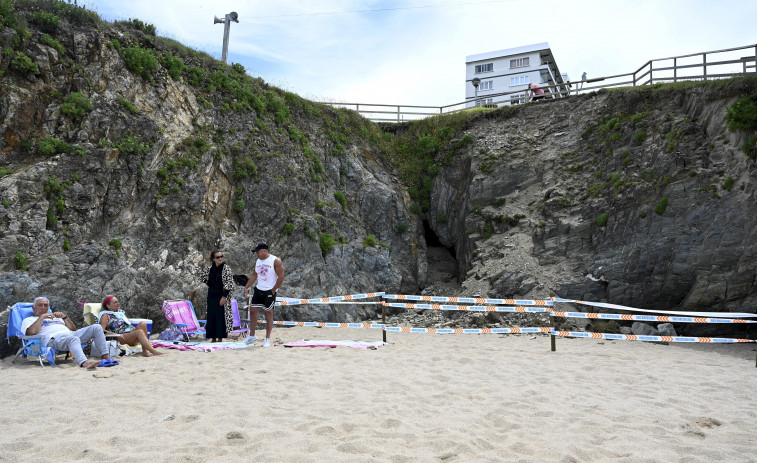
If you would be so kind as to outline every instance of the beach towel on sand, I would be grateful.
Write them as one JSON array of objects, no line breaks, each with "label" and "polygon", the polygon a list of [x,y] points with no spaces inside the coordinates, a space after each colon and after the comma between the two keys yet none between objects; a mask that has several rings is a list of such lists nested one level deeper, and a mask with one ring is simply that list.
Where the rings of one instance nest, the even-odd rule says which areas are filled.
[{"label": "beach towel on sand", "polygon": [[304,340],[303,340],[282,344],[286,347],[329,347],[334,348],[338,346],[343,346],[361,349],[368,349],[375,350],[381,346],[386,344],[380,341],[371,342],[359,341],[352,341],[348,340],[342,341],[320,340]]},{"label": "beach towel on sand", "polygon": [[151,340],[154,347],[182,350],[189,350],[207,352],[218,350],[224,350],[239,349],[253,347],[252,343],[249,345],[242,342],[223,342],[213,343],[193,342],[169,341]]}]

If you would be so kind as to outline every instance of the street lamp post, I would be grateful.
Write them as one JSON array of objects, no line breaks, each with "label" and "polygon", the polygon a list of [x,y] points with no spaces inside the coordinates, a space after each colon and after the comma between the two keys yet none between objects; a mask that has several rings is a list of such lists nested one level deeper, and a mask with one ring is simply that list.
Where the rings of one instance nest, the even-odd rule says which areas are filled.
[{"label": "street lamp post", "polygon": [[227,56],[229,36],[230,26],[230,22],[233,21],[239,24],[238,18],[238,14],[233,11],[225,16],[224,20],[214,16],[214,24],[224,23],[224,32],[222,54],[222,59],[223,63],[227,63]]},{"label": "street lamp post", "polygon": [[475,89],[474,107],[478,106],[478,88],[481,82],[480,78],[476,77],[474,78],[473,78],[471,82]]}]

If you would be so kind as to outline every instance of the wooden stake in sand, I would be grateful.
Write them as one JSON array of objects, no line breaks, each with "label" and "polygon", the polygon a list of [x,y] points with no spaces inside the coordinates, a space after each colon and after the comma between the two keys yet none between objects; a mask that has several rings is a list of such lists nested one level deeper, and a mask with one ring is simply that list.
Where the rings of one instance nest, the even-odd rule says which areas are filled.
[{"label": "wooden stake in sand", "polygon": [[[556,336],[553,334],[550,335],[551,341],[551,351],[554,352],[556,351]],[[550,312],[550,325],[554,330],[555,324],[554,316]]]},{"label": "wooden stake in sand", "polygon": [[[385,308],[385,306],[383,302],[381,302],[382,308],[382,324],[386,325]],[[386,336],[386,330],[384,329],[382,330],[383,334],[383,342],[385,342],[387,341]]]},{"label": "wooden stake in sand", "polygon": [[[556,336],[553,334],[551,334],[551,351],[554,352],[556,351]],[[552,331],[554,331],[555,323],[553,312],[549,312],[550,320],[550,325],[552,329]],[[550,297],[553,298],[555,297],[555,293],[550,293]]]}]

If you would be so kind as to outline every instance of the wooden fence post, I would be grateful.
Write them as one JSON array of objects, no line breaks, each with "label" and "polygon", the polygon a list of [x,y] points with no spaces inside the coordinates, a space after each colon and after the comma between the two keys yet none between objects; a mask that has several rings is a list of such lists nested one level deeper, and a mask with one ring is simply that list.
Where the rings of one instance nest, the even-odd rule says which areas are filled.
[{"label": "wooden fence post", "polygon": [[674,58],[673,61],[674,78],[674,82],[677,82],[677,58]]}]

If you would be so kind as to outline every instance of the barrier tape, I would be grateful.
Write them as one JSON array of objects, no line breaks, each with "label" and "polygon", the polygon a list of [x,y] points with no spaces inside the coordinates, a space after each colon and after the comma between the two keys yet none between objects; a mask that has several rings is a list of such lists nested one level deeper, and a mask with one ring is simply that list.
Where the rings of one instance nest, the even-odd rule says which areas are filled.
[{"label": "barrier tape", "polygon": [[[660,342],[716,343],[756,343],[757,340],[730,338],[692,337],[668,336],[634,335],[587,332],[557,331],[550,327],[523,327],[470,329],[472,328],[428,328],[389,326],[383,324],[361,323],[313,322],[274,321],[274,325],[341,328],[383,329],[388,332],[446,334],[511,334],[542,333],[565,337],[573,337],[597,339]],[[258,320],[258,324],[266,324],[265,320]]]},{"label": "barrier tape", "polygon": [[446,310],[468,311],[483,312],[507,312],[538,313],[551,312],[554,310],[550,308],[524,307],[478,306],[467,306],[449,305],[427,304],[397,303],[383,302],[384,306],[404,308],[417,309]]},{"label": "barrier tape", "polygon": [[549,300],[526,300],[504,299],[473,298],[465,297],[452,297],[430,296],[386,294],[382,296],[385,299],[408,300],[419,301],[442,302],[468,303],[475,304],[515,305],[520,306],[553,306],[555,301]]},{"label": "barrier tape", "polygon": [[728,338],[692,337],[666,336],[632,335],[604,333],[561,331],[551,330],[552,335],[567,337],[576,337],[598,339],[625,340],[634,341],[671,342],[706,343],[752,343],[757,342],[757,340]]},{"label": "barrier tape", "polygon": [[282,298],[285,299],[276,302],[276,306],[293,305],[310,304],[331,303],[339,301],[347,301],[383,296],[385,292],[377,292],[375,293],[370,293],[339,296],[308,299]]},{"label": "barrier tape", "polygon": [[[347,305],[378,305],[382,304],[382,301],[361,302],[353,301],[331,301],[327,302],[308,302],[308,304],[317,304],[340,305],[340,304]],[[297,302],[293,302],[283,301],[282,304],[276,303],[276,305],[284,305],[288,306],[293,305],[300,305],[299,299]]]},{"label": "barrier tape", "polygon": [[[339,328],[362,328],[367,329],[376,328],[391,332],[416,333],[455,334],[510,334],[533,333],[551,333],[551,327],[525,327],[469,329],[461,328],[423,328],[411,327],[389,326],[382,324],[358,323],[307,322],[280,321],[273,321],[275,325]],[[265,320],[258,320],[258,324],[265,324]]]},{"label": "barrier tape", "polygon": [[[327,322],[306,322],[284,321],[274,321],[274,325],[299,326],[321,327],[336,328],[363,328],[367,329],[374,328],[385,328],[386,325],[382,324],[360,323],[349,323]],[[258,324],[265,324],[266,320],[258,320]]]},{"label": "barrier tape", "polygon": [[752,320],[732,319],[707,318],[701,317],[687,317],[665,316],[634,315],[626,314],[585,313],[577,312],[565,312],[555,311],[551,314],[558,317],[571,318],[610,319],[619,320],[629,320],[656,321],[678,323],[757,323],[757,321]]},{"label": "barrier tape", "polygon": [[555,302],[561,302],[574,303],[598,307],[629,311],[667,314],[676,315],[708,317],[725,317],[748,318],[753,318],[757,317],[757,314],[753,313],[718,312],[696,312],[674,311],[666,311],[641,309],[614,304],[597,302],[592,302],[558,298],[551,298]]},{"label": "barrier tape", "polygon": [[507,328],[492,328],[474,329],[452,328],[447,329],[441,328],[422,328],[404,327],[386,326],[385,331],[391,332],[414,333],[456,334],[509,334],[532,333],[551,333],[551,327],[527,327],[521,328],[517,327]]}]

